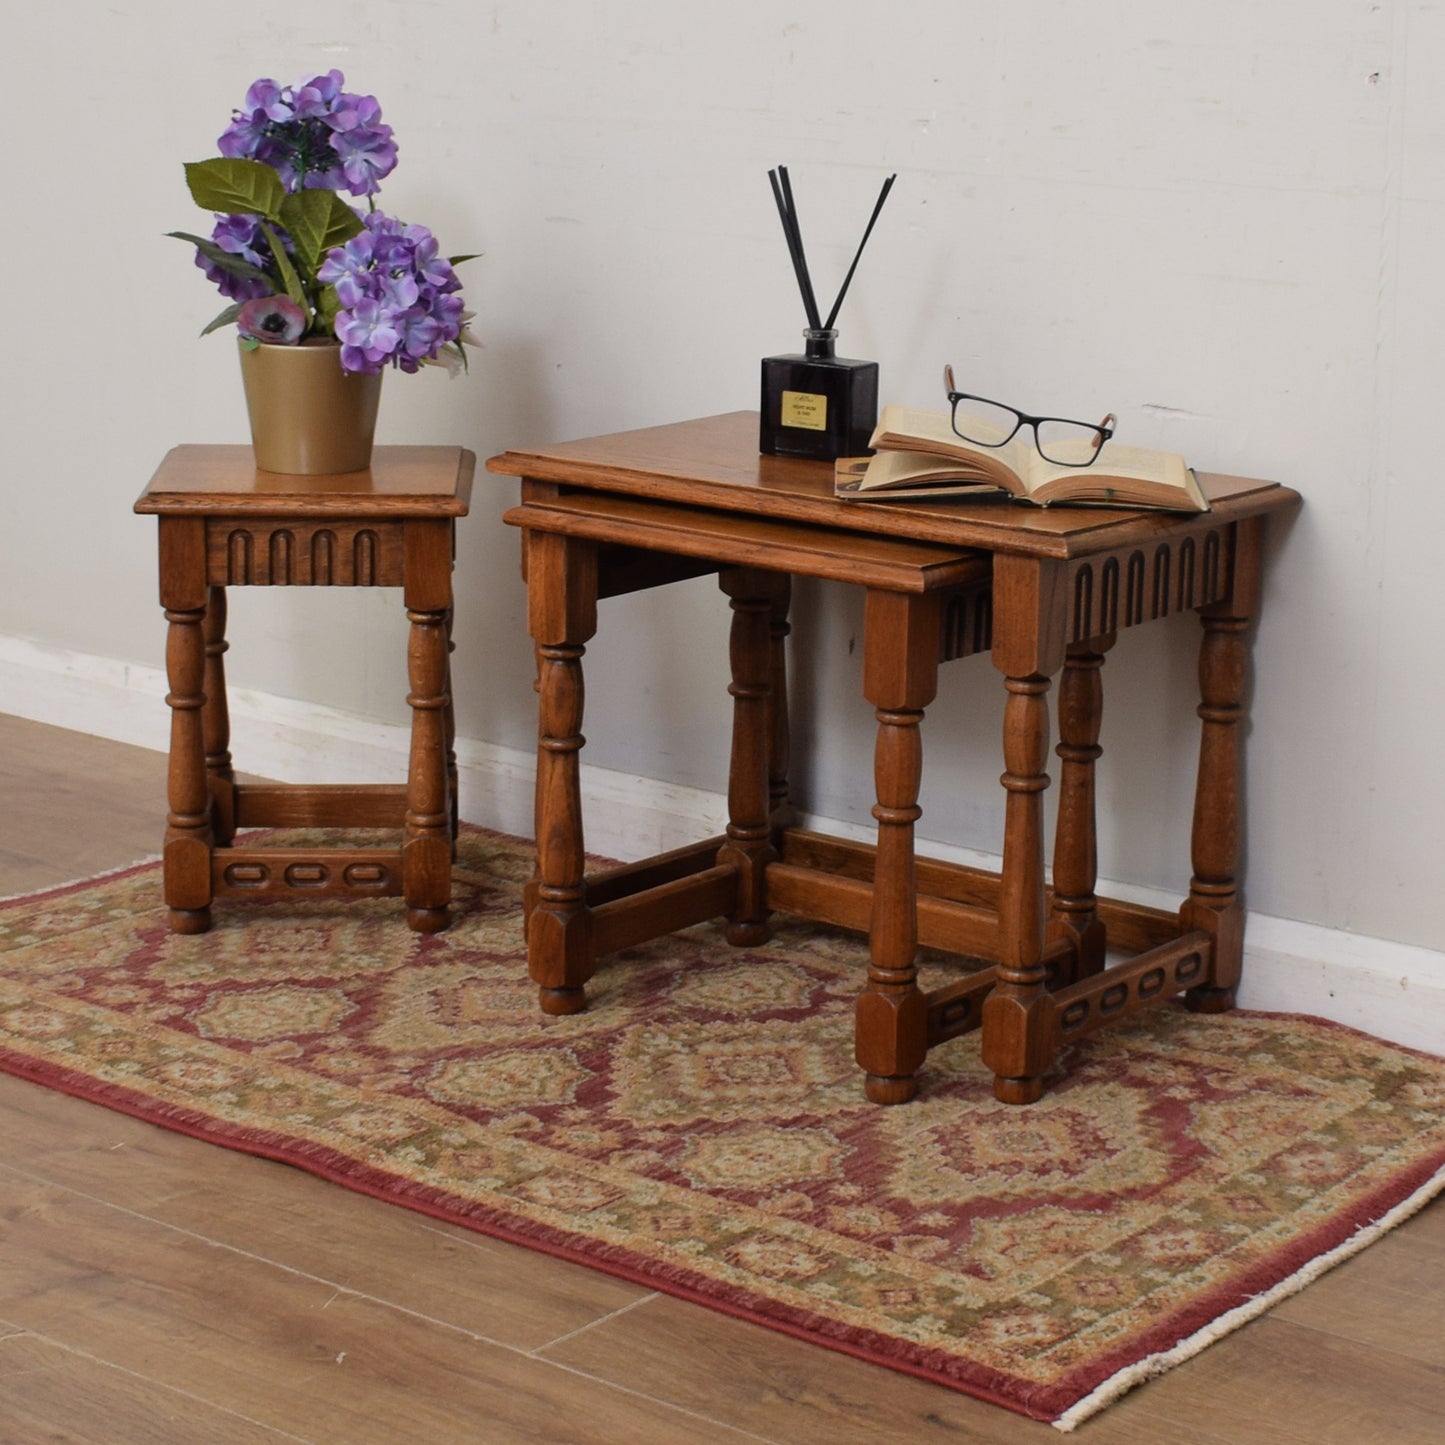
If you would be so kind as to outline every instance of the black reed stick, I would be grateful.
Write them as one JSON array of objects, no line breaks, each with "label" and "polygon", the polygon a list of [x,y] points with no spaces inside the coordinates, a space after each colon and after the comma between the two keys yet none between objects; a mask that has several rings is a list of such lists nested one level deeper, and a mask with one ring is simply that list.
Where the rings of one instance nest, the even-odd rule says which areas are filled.
[{"label": "black reed stick", "polygon": [[857,266],[883,205],[896,178],[896,173],[890,175],[884,182],[874,209],[849,269],[833,306],[824,324],[824,329],[831,329],[841,307]]},{"label": "black reed stick", "polygon": [[821,320],[804,250],[796,207],[787,167],[780,165],[768,173],[810,327],[814,330],[831,330],[848,290],[860,259],[883,205],[896,178],[896,172],[885,180],[869,221],[844,281],[826,321]]},{"label": "black reed stick", "polygon": [[786,166],[779,166],[777,170],[768,172],[810,327],[815,330],[822,328],[808,269]]}]

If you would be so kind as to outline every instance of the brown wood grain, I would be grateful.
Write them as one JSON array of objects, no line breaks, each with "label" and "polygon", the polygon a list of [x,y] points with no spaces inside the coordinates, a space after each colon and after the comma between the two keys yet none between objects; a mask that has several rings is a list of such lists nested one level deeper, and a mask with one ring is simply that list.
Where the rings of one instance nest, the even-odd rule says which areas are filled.
[{"label": "brown wood grain", "polygon": [[604,1330],[585,1331],[542,1352],[544,1358],[670,1398],[705,1417],[728,1419],[762,1439],[808,1445],[839,1445],[843,1442],[916,1442],[922,1445],[968,1442],[972,1445],[1015,1445],[1059,1438],[1051,1427],[909,1377],[888,1375],[879,1369],[771,1332],[761,1337],[758,1328],[661,1296],[646,1307],[621,1315]]},{"label": "brown wood grain", "polygon": [[562,1438],[691,1440],[691,1424],[671,1407],[614,1389],[595,1388],[565,1401],[545,1396],[549,1366],[484,1337],[340,1287],[332,1281],[267,1264],[153,1221],[135,1219],[79,1194],[0,1166],[0,1192],[8,1222],[6,1255],[0,1262],[0,1318],[36,1336],[73,1342],[72,1348],[193,1395],[279,1430],[299,1425],[311,1438],[349,1440],[443,1438],[531,1442],[553,1430]]},{"label": "brown wood grain", "polygon": [[274,1161],[253,1158],[0,1074],[0,1156],[24,1159],[24,1173],[230,1250],[314,1277],[522,1350],[533,1350],[650,1297],[646,1288],[376,1201]]},{"label": "brown wood grain", "polygon": [[11,1442],[66,1441],[146,1441],[153,1445],[190,1445],[199,1440],[227,1441],[227,1445],[272,1445],[297,1438],[289,1432],[269,1427],[138,1374],[105,1363],[31,1333],[20,1331],[8,1335],[0,1322],[0,1439]]},{"label": "brown wood grain", "polygon": [[931,590],[986,580],[988,563],[966,547],[922,544],[894,538],[879,539],[837,529],[696,508],[683,510],[644,500],[603,495],[582,499],[571,495],[542,502],[527,501],[503,515],[508,524],[637,548],[648,547],[665,554],[711,559],[725,556],[734,566],[764,566],[776,571],[910,591]]},{"label": "brown wood grain", "polygon": [[[517,447],[487,461],[487,470],[543,483],[581,485],[609,493],[654,498],[914,540],[1062,558],[1111,549],[1154,537],[1178,525],[1178,517],[1103,508],[1030,508],[992,501],[921,504],[840,502],[833,494],[833,464],[761,455],[757,451],[758,421],[756,412],[736,412],[594,438]],[[1286,512],[1298,505],[1298,494],[1273,482],[1201,473],[1200,480],[1215,509],[1208,516],[1224,522],[1253,511]]]},{"label": "brown wood grain", "polygon": [[258,471],[249,445],[181,445],[169,451],[135,505],[136,512],[167,514],[222,512],[228,515],[326,516],[338,513],[384,518],[398,515],[465,516],[475,468],[475,454],[461,447],[383,446],[375,448],[372,467],[366,472],[311,476],[285,475]]}]

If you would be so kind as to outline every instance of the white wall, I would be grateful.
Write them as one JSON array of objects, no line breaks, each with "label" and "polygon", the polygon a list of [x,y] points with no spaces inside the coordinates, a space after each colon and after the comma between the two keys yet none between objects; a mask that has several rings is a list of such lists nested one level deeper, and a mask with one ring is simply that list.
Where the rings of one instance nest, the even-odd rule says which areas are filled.
[{"label": "white wall", "polygon": [[[1445,69],[1445,10],[1428,0],[1227,0],[1159,6],[1140,0],[925,0],[886,9],[851,0],[630,0],[625,6],[558,0],[255,1],[247,6],[81,3],[9,20],[7,195],[0,494],[0,636],[155,667],[163,657],[151,524],[128,511],[163,452],[175,442],[247,438],[230,338],[195,336],[218,302],[169,230],[198,228],[180,164],[206,156],[251,79],[341,68],[397,129],[402,162],[381,195],[386,209],[433,226],[447,251],[484,251],[463,273],[485,345],[467,378],[389,376],[380,439],[464,443],[484,457],[511,446],[756,405],[758,358],[795,347],[802,318],[765,171],[789,163],[821,292],[837,284],[883,176],[899,177],[840,319],[845,352],[879,359],[885,400],[938,405],[943,361],[978,390],[1067,415],[1116,410],[1126,439],[1183,451],[1199,468],[1273,477],[1305,493],[1304,513],[1274,536],[1249,747],[1249,903],[1262,913],[1438,950],[1445,857],[1445,776],[1436,739],[1445,705],[1431,565],[1445,522],[1438,428],[1445,160],[1437,80]],[[725,784],[725,608],[709,583],[609,605],[589,660],[588,758],[606,767],[710,791]],[[1185,839],[1166,814],[1187,802],[1193,767],[1193,623],[1186,618],[1121,640],[1106,669],[1116,706],[1102,741],[1131,767],[1105,774],[1104,873],[1173,889],[1188,872]],[[235,684],[396,723],[404,714],[399,608],[392,596],[275,592],[234,597],[230,671]],[[516,483],[483,477],[459,539],[458,720],[467,740],[526,750],[535,722],[514,534],[496,521]],[[797,610],[798,789],[815,812],[862,823],[870,806],[872,721],[858,694],[859,598],[804,585]],[[979,660],[949,668],[928,739],[924,835],[989,851],[1000,841],[998,678]]]}]

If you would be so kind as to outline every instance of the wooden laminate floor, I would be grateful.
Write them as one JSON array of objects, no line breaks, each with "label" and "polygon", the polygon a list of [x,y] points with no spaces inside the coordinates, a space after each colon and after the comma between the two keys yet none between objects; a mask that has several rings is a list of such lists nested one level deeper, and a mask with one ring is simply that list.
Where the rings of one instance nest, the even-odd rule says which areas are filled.
[{"label": "wooden laminate floor", "polygon": [[[0,1442],[435,1442],[732,1442],[1006,1442],[1017,1445],[1060,1438],[1048,1426],[637,1287],[380,1203],[268,1161],[251,1159],[0,1074]],[[1445,1206],[1438,1204],[1301,1294],[1080,1428],[1083,1445],[1253,1445],[1423,1445],[1445,1441]],[[163,756],[0,715],[0,896],[47,887],[155,852],[164,808]]]}]

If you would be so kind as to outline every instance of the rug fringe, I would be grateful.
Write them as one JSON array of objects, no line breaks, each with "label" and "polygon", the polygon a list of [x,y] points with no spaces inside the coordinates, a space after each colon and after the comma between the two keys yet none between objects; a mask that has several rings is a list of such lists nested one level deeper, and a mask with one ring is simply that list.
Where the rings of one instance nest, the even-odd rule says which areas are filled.
[{"label": "rug fringe", "polygon": [[1275,1286],[1222,1315],[1191,1336],[1176,1343],[1171,1349],[1145,1357],[1109,1378],[1050,1423],[1066,1434],[1138,1385],[1194,1357],[1210,1345],[1253,1320],[1353,1256],[1424,1208],[1445,1189],[1445,1168],[1441,1169],[1416,1191],[1371,1224],[1362,1226],[1347,1240],[1313,1260]]}]

